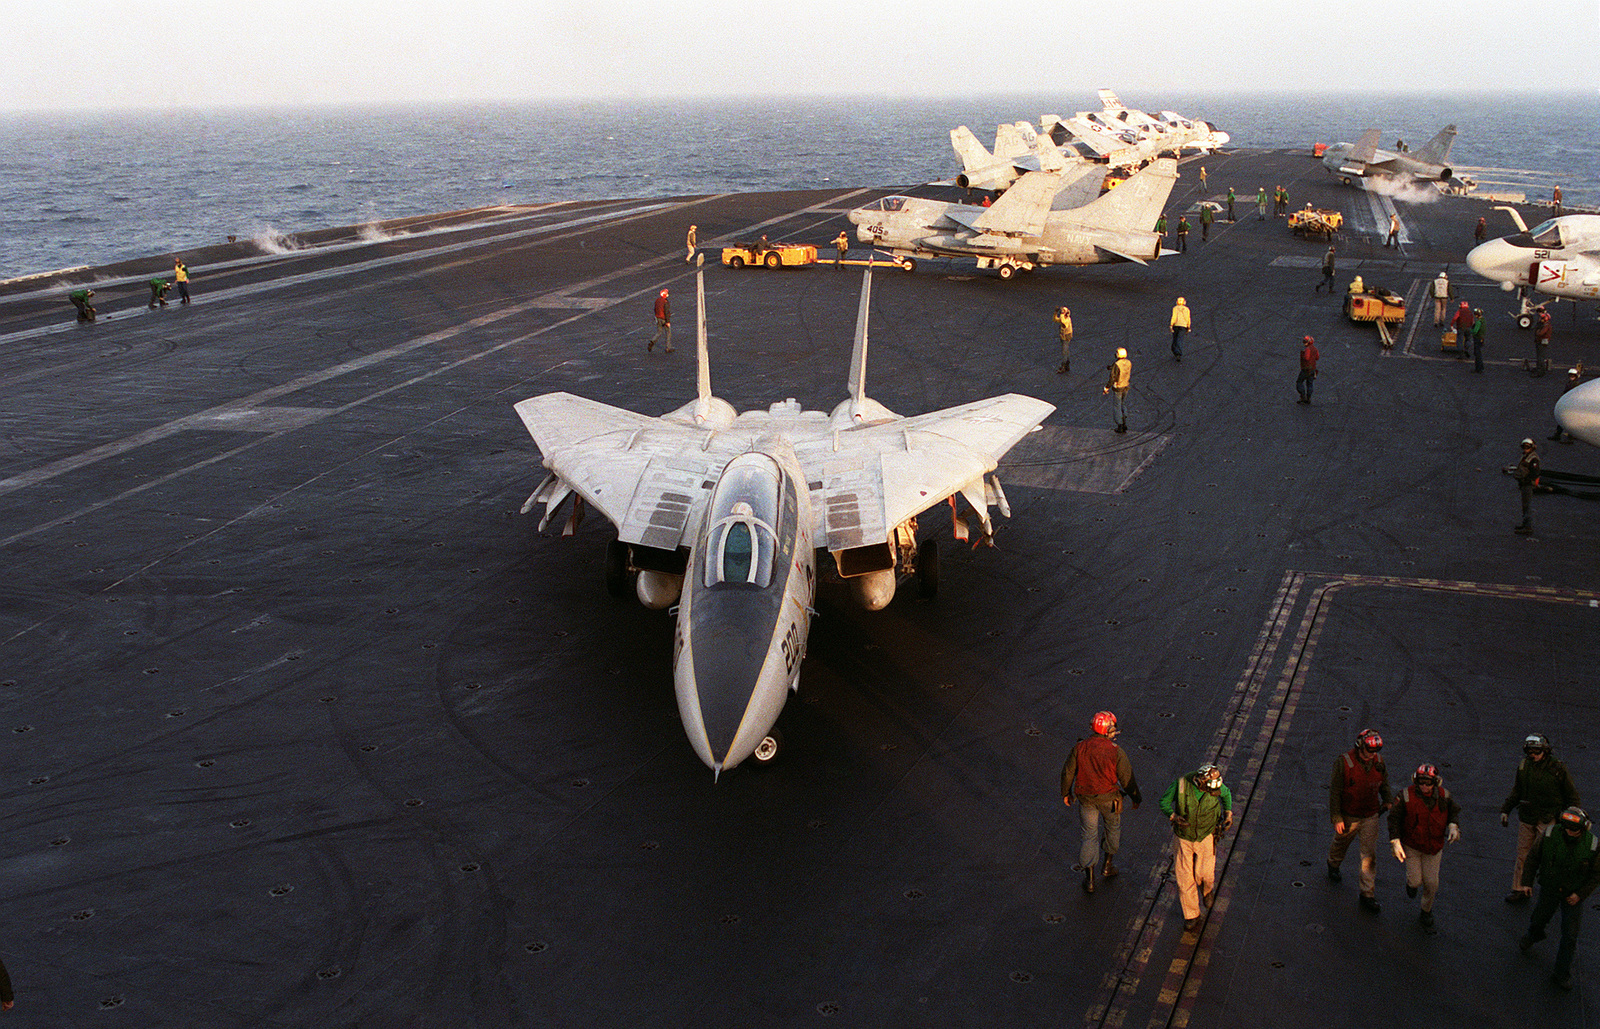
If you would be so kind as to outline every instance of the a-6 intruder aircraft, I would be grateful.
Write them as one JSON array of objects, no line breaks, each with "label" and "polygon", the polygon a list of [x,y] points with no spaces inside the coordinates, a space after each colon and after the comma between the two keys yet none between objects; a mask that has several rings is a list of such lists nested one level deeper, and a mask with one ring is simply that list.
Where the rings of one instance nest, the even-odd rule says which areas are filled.
[{"label": "a-6 intruder aircraft", "polygon": [[1348,185],[1363,177],[1380,177],[1447,182],[1453,178],[1453,170],[1447,163],[1457,130],[1455,125],[1447,125],[1428,144],[1418,151],[1401,153],[1378,149],[1379,129],[1368,129],[1355,144],[1341,142],[1327,148],[1323,156],[1324,167]]},{"label": "a-6 intruder aircraft", "polygon": [[1528,329],[1533,321],[1535,305],[1525,296],[1528,289],[1553,297],[1580,300],[1600,300],[1600,215],[1577,214],[1548,219],[1529,231],[1519,212],[1507,205],[1496,208],[1508,212],[1520,232],[1510,236],[1488,241],[1468,252],[1467,264],[1476,274],[1501,283],[1503,290],[1523,290],[1523,303],[1518,315],[1518,326]]},{"label": "a-6 intruder aircraft", "polygon": [[917,257],[976,257],[979,269],[995,268],[1004,280],[1018,272],[1054,264],[1077,265],[1130,261],[1143,264],[1160,257],[1162,236],[1152,230],[1178,177],[1174,159],[1159,159],[1098,199],[1072,210],[1051,210],[1051,205],[1062,182],[1062,172],[1028,172],[988,208],[896,195],[848,212],[849,221],[858,226],[858,238],[894,255],[905,270],[915,270]]},{"label": "a-6 intruder aircraft", "polygon": [[771,761],[779,745],[773,728],[790,690],[797,688],[815,593],[815,548],[826,548],[859,602],[872,611],[889,604],[902,577],[915,574],[929,597],[937,583],[937,545],[917,539],[917,515],[949,501],[954,519],[958,494],[973,510],[954,521],[961,539],[970,523],[990,537],[989,506],[1010,510],[994,472],[1000,457],[1055,409],[1049,403],[1012,393],[914,417],[898,417],[864,392],[871,266],[863,278],[847,397],[830,412],[803,411],[793,398],[741,415],[710,391],[702,277],[698,272],[698,398],[657,418],[560,392],[523,400],[514,407],[541,450],[549,474],[523,507],[546,504],[541,530],[570,495],[575,505],[563,535],[573,532],[584,503],[600,510],[619,530],[607,554],[607,585],[621,594],[634,571],[638,599],[655,610],[678,604],[674,648],[674,681],[682,721],[694,751],[717,774],[749,757]]}]

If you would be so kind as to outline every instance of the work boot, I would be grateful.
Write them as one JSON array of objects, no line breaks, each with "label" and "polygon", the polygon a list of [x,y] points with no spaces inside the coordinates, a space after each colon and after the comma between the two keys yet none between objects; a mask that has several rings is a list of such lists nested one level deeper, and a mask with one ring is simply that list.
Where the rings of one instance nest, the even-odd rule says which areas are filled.
[{"label": "work boot", "polygon": [[1199,927],[1201,920],[1198,916],[1194,918],[1186,918],[1184,921],[1184,930],[1186,933],[1195,931]]},{"label": "work boot", "polygon": [[1116,876],[1118,872],[1112,860],[1111,856],[1107,855],[1103,863],[1102,874],[1103,878],[1108,879]]},{"label": "work boot", "polygon": [[1525,523],[1514,527],[1513,531],[1517,534],[1524,535],[1529,535],[1532,531],[1531,525]]},{"label": "work boot", "polygon": [[647,342],[647,352],[653,351],[655,340],[653,339]]},{"label": "work boot", "polygon": [[1434,918],[1431,911],[1420,911],[1418,920],[1420,925],[1426,929],[1432,929],[1435,924]]},{"label": "work boot", "polygon": [[1065,374],[1069,371],[1069,367],[1067,363],[1063,362],[1058,367],[1056,370],[1056,374]]},{"label": "work boot", "polygon": [[1374,896],[1361,895],[1359,899],[1359,904],[1362,909],[1375,914],[1381,912],[1381,905]]},{"label": "work boot", "polygon": [[1214,900],[1214,891],[1207,892],[1203,891],[1201,894],[1201,904],[1203,909],[1209,910],[1213,906]]},{"label": "work boot", "polygon": [[1337,883],[1342,880],[1342,874],[1339,866],[1329,861],[1327,868],[1327,878],[1332,882]]},{"label": "work boot", "polygon": [[1531,899],[1531,893],[1514,890],[1504,897],[1506,903],[1517,904],[1528,903]]},{"label": "work boot", "polygon": [[1082,885],[1083,891],[1087,894],[1091,894],[1095,891],[1094,870],[1092,866],[1088,866],[1084,868],[1084,876]]},{"label": "work boot", "polygon": [[1405,888],[1406,895],[1410,898],[1415,898],[1418,893],[1418,887],[1412,886],[1408,884]]}]

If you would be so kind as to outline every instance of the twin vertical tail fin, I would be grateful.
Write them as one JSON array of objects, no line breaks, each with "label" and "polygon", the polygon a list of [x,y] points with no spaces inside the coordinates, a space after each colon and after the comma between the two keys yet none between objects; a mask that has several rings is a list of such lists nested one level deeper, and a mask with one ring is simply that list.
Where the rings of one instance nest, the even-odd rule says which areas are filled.
[{"label": "twin vertical tail fin", "polygon": [[836,406],[830,416],[831,427],[836,430],[875,424],[896,418],[895,414],[867,396],[865,391],[866,362],[872,267],[870,260],[864,271],[847,389],[848,397]]},{"label": "twin vertical tail fin", "polygon": [[697,407],[704,407],[712,397],[709,365],[705,303],[705,293],[703,273],[704,254],[698,254],[696,265],[697,317]]}]

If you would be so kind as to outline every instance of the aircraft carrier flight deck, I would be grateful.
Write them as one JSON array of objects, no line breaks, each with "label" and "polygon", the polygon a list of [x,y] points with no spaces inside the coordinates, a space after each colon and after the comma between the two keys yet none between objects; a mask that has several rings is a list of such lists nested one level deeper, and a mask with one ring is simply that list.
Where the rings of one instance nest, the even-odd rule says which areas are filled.
[{"label": "aircraft carrier flight deck", "polygon": [[[958,545],[942,507],[922,517],[922,534],[943,540],[940,593],[866,613],[825,580],[778,761],[712,775],[689,747],[672,693],[673,619],[605,591],[606,520],[592,511],[569,540],[519,510],[546,472],[512,404],[557,390],[656,416],[695,397],[694,276],[682,239],[699,225],[714,392],[743,412],[789,398],[825,411],[845,396],[861,268],[724,269],[719,247],[760,237],[828,246],[852,210],[897,188],[524,205],[317,233],[282,255],[241,243],[186,253],[195,302],[150,311],[145,279],[171,271],[171,256],[0,285],[0,542],[7,570],[0,697],[4,957],[18,996],[16,1026],[1320,1026],[1364,1017],[1406,1026],[1590,1025],[1600,977],[1600,917],[1590,914],[1570,994],[1548,983],[1556,939],[1519,954],[1528,909],[1506,904],[1516,833],[1498,823],[1527,732],[1546,732],[1590,803],[1600,803],[1600,506],[1579,487],[1534,497],[1532,535],[1516,536],[1518,441],[1537,439],[1546,470],[1600,475],[1600,451],[1546,441],[1569,364],[1600,365],[1594,306],[1554,305],[1553,374],[1528,375],[1532,336],[1513,325],[1514,298],[1464,267],[1476,219],[1513,231],[1484,198],[1398,204],[1338,184],[1307,152],[1241,151],[1182,161],[1167,213],[1191,213],[1188,251],[1151,264],[1044,269],[1006,281],[957,260],[874,270],[866,392],[904,415],[1015,391],[1058,408],[998,469],[1011,507],[990,548]],[[1431,761],[1462,808],[1461,841],[1447,848],[1431,935],[1380,843],[1376,915],[1358,908],[1355,863],[1327,881],[1329,769],[1364,727],[1378,729],[1395,789]],[[1075,871],[1080,828],[1057,788],[1064,758],[1100,709],[1115,711],[1145,802],[1124,815],[1120,875],[1086,896]],[[1208,760],[1234,793],[1236,824],[1218,843],[1219,894],[1197,933],[1183,932],[1160,793]],[[1338,285],[1358,274],[1409,302],[1392,350],[1315,287],[1324,246],[1255,213],[1255,192],[1283,184],[1291,206],[1339,209]],[[1441,268],[1488,320],[1485,372],[1440,347],[1426,287]],[[1127,434],[1114,433],[1105,369],[1120,346],[1133,360]],[[676,352],[646,351],[659,289],[672,290]],[[1297,354],[1307,333],[1322,351],[1313,404],[1296,404]],[[1179,295],[1195,312],[1182,363],[1169,356],[1168,313]],[[1053,311],[1067,303],[1076,323],[1070,374],[1061,374]],[[92,281],[99,321],[77,325],[66,293]],[[1195,204],[1240,195],[1203,243]],[[1390,206],[1404,224],[1400,247],[1384,247]]]}]

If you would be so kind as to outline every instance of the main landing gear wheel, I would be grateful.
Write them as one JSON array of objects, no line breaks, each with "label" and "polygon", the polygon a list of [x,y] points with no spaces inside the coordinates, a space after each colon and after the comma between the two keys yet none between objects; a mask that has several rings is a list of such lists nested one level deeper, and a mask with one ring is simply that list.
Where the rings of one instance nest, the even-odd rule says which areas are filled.
[{"label": "main landing gear wheel", "polygon": [[1008,264],[1001,264],[998,269],[998,275],[1003,280],[1010,280],[1016,273],[1016,267]]},{"label": "main landing gear wheel", "polygon": [[917,556],[917,574],[920,596],[924,599],[933,599],[937,593],[939,582],[939,558],[936,540],[930,539],[918,545]]},{"label": "main landing gear wheel", "polygon": [[782,747],[782,735],[777,729],[773,729],[758,745],[752,754],[752,759],[759,765],[766,765],[775,761]]},{"label": "main landing gear wheel", "polygon": [[629,594],[628,545],[618,539],[608,542],[605,563],[605,582],[608,593],[614,597],[623,598]]},{"label": "main landing gear wheel", "polygon": [[729,258],[729,266],[734,269],[738,269],[743,268],[745,263],[742,257],[736,255]]},{"label": "main landing gear wheel", "polygon": [[781,258],[779,254],[775,252],[770,252],[764,257],[764,262],[767,268],[771,269],[775,269],[779,267],[781,263]]},{"label": "main landing gear wheel", "polygon": [[1528,314],[1522,314],[1517,317],[1516,324],[1519,329],[1526,330],[1531,328],[1534,320],[1532,315]]}]

